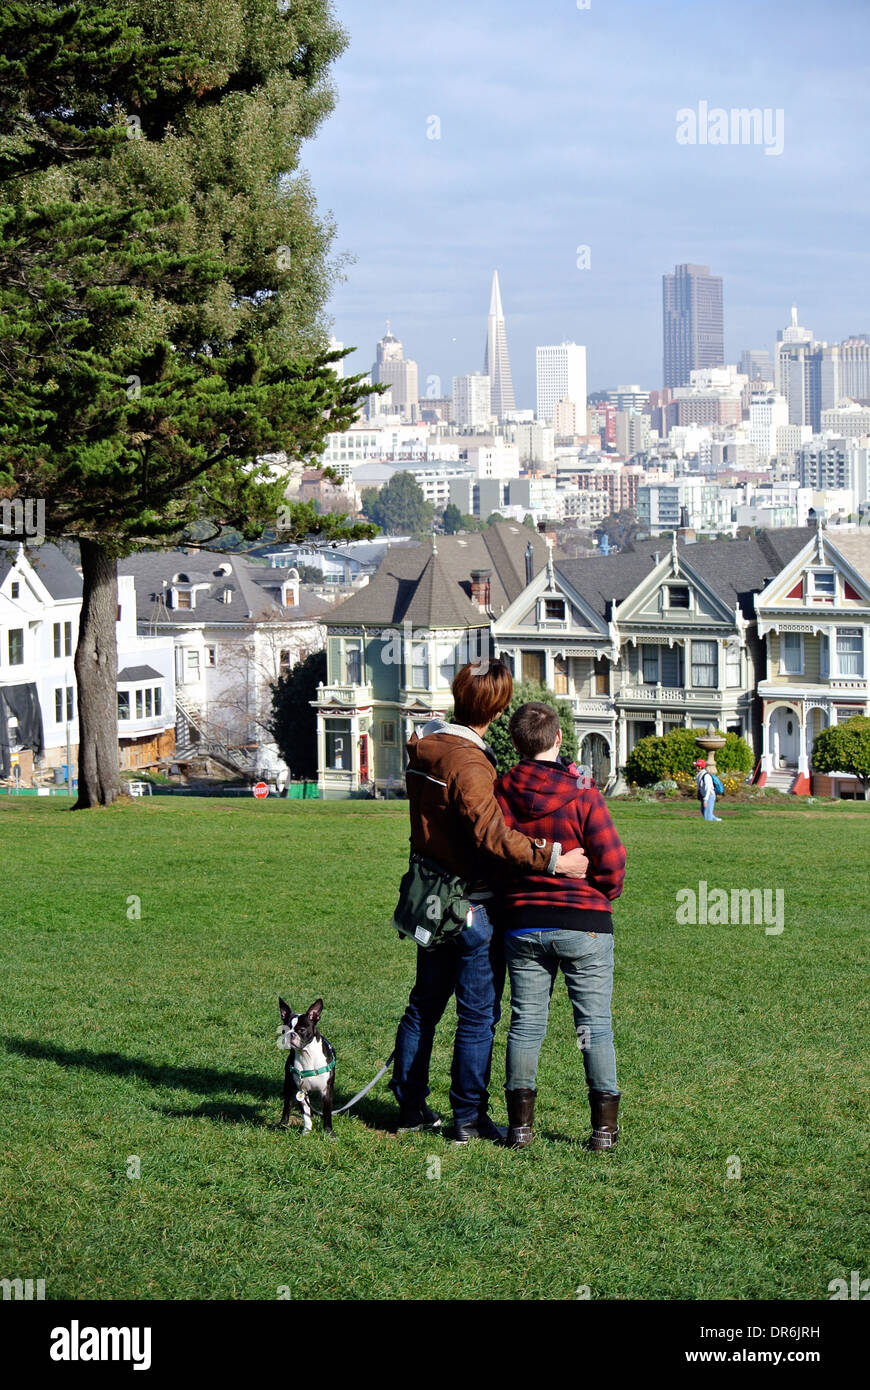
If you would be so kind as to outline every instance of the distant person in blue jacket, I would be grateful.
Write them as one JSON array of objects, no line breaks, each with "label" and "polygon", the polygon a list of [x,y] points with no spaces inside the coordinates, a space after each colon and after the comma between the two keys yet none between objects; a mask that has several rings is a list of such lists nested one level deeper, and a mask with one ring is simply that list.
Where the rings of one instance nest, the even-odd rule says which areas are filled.
[{"label": "distant person in blue jacket", "polygon": [[721,822],[721,818],[714,814],[716,799],[716,787],[714,778],[707,768],[706,760],[700,759],[693,764],[697,770],[697,779],[698,797],[701,804],[703,818],[708,821]]}]

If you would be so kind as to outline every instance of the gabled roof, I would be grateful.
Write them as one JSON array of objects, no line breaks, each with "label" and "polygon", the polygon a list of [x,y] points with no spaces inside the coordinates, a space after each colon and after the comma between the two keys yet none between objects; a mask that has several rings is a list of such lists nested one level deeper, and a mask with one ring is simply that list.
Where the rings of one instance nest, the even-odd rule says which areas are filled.
[{"label": "gabled roof", "polygon": [[[761,533],[753,539],[703,541],[688,545],[678,541],[678,555],[689,570],[694,571],[732,611],[738,605],[746,618],[754,615],[753,596],[806,544],[811,534],[808,528],[785,528]],[[610,619],[612,608],[624,602],[647,578],[657,562],[667,558],[669,544],[663,541],[645,543],[632,552],[616,555],[558,562],[558,569],[603,618]]]},{"label": "gabled roof", "polygon": [[[138,622],[158,621],[165,623],[218,625],[281,619],[287,622],[316,619],[329,606],[302,589],[299,604],[289,609],[282,607],[267,589],[277,585],[276,571],[266,566],[256,566],[240,556],[226,552],[215,554],[204,552],[189,554],[179,550],[139,552],[119,561],[119,574],[134,576]],[[172,580],[177,573],[185,573],[194,585],[207,584],[207,590],[197,590],[194,609],[170,609],[165,606],[165,598]],[[232,594],[228,604],[220,597],[227,589]],[[230,566],[228,574],[223,572],[223,566]]]},{"label": "gabled roof", "polygon": [[[49,543],[34,549],[25,549],[26,559],[54,600],[80,599],[82,592],[82,580],[78,572],[57,546]],[[0,583],[12,567],[18,550],[18,542],[0,541]]]},{"label": "gabled roof", "polygon": [[437,538],[434,556],[432,543],[390,549],[366,588],[333,609],[325,620],[327,625],[390,624],[406,621],[429,628],[487,626],[488,618],[471,600],[471,571],[490,570],[490,610],[498,617],[525,588],[525,550],[532,543],[534,574],[546,564],[547,544],[543,537],[520,524],[502,521],[483,532]]},{"label": "gabled roof", "polygon": [[852,568],[866,580],[870,583],[870,536],[857,534],[853,532],[844,534],[825,532],[824,537],[825,546],[832,546]]}]

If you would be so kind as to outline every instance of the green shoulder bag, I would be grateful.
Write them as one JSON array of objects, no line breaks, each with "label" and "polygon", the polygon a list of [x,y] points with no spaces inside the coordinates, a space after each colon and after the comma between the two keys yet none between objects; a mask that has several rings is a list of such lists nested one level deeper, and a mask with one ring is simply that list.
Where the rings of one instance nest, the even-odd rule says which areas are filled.
[{"label": "green shoulder bag", "polygon": [[424,949],[433,949],[471,925],[473,908],[468,896],[468,887],[464,880],[416,852],[412,852],[409,859],[409,867],[401,882],[398,902],[393,917],[393,924],[400,936],[411,938]]}]

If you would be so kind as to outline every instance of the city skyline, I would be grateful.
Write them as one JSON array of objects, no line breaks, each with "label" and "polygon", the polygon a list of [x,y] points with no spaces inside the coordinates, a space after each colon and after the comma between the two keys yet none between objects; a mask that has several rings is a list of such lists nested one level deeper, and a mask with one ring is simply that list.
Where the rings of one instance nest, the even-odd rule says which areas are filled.
[{"label": "city skyline", "polygon": [[[870,276],[862,226],[868,219],[867,152],[860,134],[869,102],[859,67],[870,30],[868,7],[836,0],[826,9],[826,28],[834,38],[819,63],[817,8],[796,0],[787,13],[738,0],[726,10],[681,3],[658,7],[635,3],[554,4],[543,21],[514,0],[484,0],[472,10],[448,0],[425,17],[355,0],[337,0],[335,8],[352,41],[335,72],[338,106],[304,156],[320,206],[337,219],[336,251],[357,257],[329,304],[338,338],[360,348],[347,370],[365,370],[387,316],[420,366],[421,394],[429,377],[440,376],[445,395],[453,377],[480,369],[480,331],[493,269],[499,269],[518,408],[534,405],[535,346],[571,340],[587,346],[591,392],[629,380],[656,389],[661,383],[661,275],[678,263],[709,263],[725,281],[725,360],[736,363],[745,349],[771,350],[795,300],[820,340],[838,341],[866,329],[870,315]],[[783,153],[769,159],[764,148],[678,144],[675,115],[701,104],[783,110]]]}]

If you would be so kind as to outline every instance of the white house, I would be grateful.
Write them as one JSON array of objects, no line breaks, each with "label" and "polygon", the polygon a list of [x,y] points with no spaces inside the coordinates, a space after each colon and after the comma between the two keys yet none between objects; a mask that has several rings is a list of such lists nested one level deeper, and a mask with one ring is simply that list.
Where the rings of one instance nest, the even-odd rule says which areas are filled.
[{"label": "white house", "polygon": [[140,552],[119,562],[121,575],[135,580],[138,634],[161,637],[172,648],[175,686],[177,755],[180,759],[197,748],[232,770],[272,775],[283,768],[269,731],[273,685],[280,675],[324,645],[324,629],[319,619],[330,606],[302,589],[297,570],[250,562],[239,555],[191,550]]},{"label": "white house", "polygon": [[[21,545],[0,543],[0,780],[9,779],[17,765],[22,783],[41,780],[67,762],[68,747],[74,767],[77,763],[79,731],[74,662],[82,600],[82,576],[55,545],[45,545],[26,553]],[[171,643],[157,636],[141,636],[137,633],[133,579],[119,579],[117,628],[119,735],[122,766],[135,767],[173,753],[175,711]]]}]

